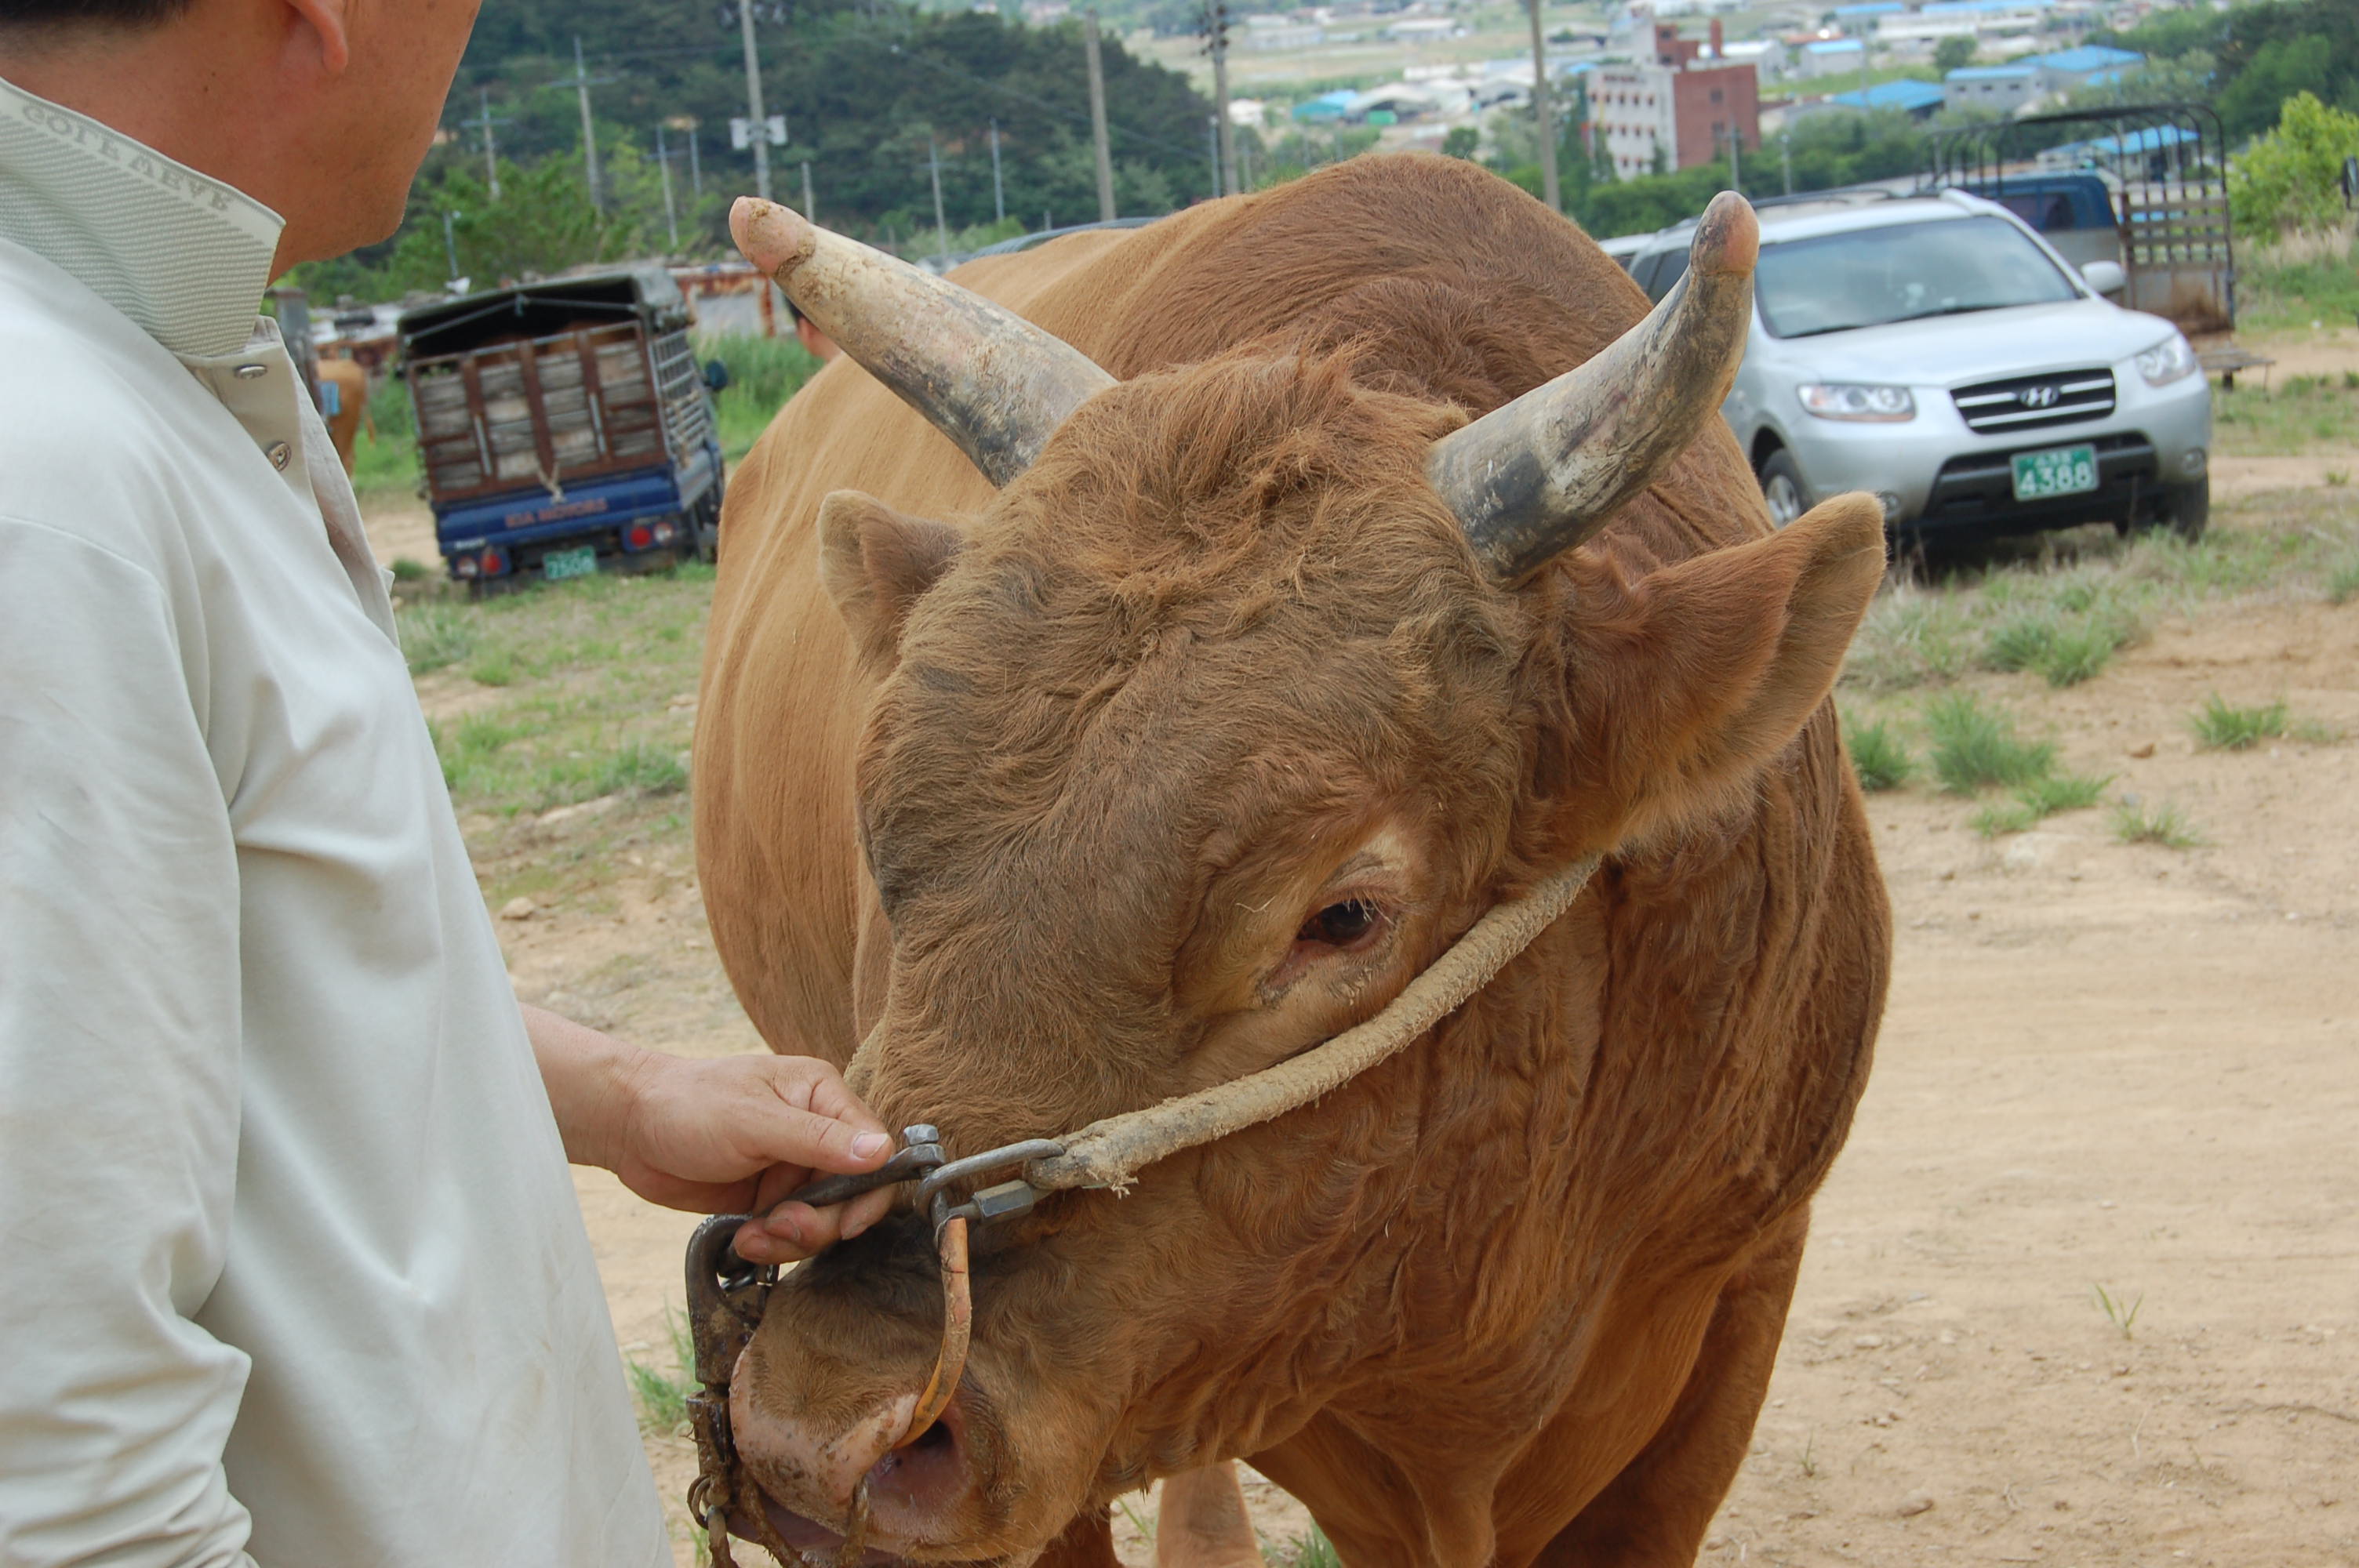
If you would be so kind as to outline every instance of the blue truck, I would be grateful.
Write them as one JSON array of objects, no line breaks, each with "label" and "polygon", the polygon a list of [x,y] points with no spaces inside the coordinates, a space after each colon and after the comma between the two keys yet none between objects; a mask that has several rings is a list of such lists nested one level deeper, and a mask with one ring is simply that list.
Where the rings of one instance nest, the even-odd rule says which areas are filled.
[{"label": "blue truck", "polygon": [[688,555],[713,558],[725,479],[705,373],[699,371],[688,336],[689,307],[668,272],[651,267],[544,281],[467,296],[404,312],[397,330],[417,423],[425,494],[435,515],[439,546],[451,578],[482,593],[525,582],[665,566]]}]

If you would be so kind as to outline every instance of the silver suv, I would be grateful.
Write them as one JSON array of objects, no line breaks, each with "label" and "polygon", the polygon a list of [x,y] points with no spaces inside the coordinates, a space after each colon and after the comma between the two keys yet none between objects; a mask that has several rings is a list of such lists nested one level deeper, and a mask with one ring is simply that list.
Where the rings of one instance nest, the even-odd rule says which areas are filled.
[{"label": "silver suv", "polygon": [[[2123,284],[2118,265],[2099,261],[2078,272],[2003,207],[1957,189],[1908,198],[1872,189],[1762,202],[1762,246],[1751,339],[1723,413],[1750,457],[1774,520],[1781,526],[1821,498],[1854,489],[1877,493],[1895,532],[2026,532],[2096,521],[2200,535],[2209,514],[2210,386],[2188,341],[2167,319],[2122,308],[2102,297]],[[1685,268],[1692,221],[1655,234],[1628,262],[1634,278],[1658,301]]]}]

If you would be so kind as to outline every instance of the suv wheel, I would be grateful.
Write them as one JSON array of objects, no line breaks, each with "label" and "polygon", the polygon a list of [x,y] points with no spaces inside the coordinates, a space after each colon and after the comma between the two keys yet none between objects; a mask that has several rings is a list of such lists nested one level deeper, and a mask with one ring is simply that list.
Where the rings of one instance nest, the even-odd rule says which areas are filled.
[{"label": "suv wheel", "polygon": [[1759,481],[1774,525],[1781,529],[1798,519],[1810,506],[1809,497],[1798,466],[1788,450],[1780,448],[1770,454],[1760,469]]},{"label": "suv wheel", "polygon": [[2190,543],[2201,539],[2207,528],[2210,499],[2208,476],[2187,484],[2165,484],[2158,487],[2159,495],[2151,511],[2134,524],[2136,532],[2168,531]]}]

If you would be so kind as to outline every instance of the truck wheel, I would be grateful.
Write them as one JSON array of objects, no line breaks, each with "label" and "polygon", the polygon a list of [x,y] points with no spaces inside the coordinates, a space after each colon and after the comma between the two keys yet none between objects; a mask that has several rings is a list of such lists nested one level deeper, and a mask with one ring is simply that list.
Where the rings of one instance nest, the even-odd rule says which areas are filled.
[{"label": "truck wheel", "polygon": [[1759,476],[1762,490],[1773,524],[1782,529],[1799,517],[1810,507],[1808,493],[1798,466],[1787,449],[1780,448],[1771,453],[1762,466]]}]

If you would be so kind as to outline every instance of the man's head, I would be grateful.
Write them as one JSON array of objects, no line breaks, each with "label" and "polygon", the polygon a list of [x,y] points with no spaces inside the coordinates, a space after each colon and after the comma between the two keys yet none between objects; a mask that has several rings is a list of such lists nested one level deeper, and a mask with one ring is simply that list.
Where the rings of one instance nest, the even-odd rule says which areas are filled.
[{"label": "man's head", "polygon": [[0,0],[0,78],[92,116],[267,204],[288,221],[276,260],[277,270],[385,238],[400,223],[409,187],[430,139],[481,0]]}]

